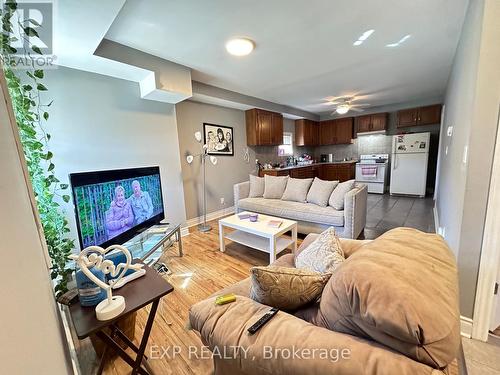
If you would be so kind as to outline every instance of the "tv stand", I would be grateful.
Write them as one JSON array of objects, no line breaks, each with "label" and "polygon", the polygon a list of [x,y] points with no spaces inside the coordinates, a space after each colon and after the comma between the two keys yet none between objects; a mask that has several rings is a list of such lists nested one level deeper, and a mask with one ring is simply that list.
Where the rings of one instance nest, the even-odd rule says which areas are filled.
[{"label": "tv stand", "polygon": [[151,266],[156,263],[166,250],[164,245],[173,238],[178,243],[179,256],[183,257],[182,241],[181,237],[180,224],[171,224],[167,225],[163,224],[154,225],[140,233],[125,243],[123,245],[131,252],[133,259],[139,259],[148,265]]}]

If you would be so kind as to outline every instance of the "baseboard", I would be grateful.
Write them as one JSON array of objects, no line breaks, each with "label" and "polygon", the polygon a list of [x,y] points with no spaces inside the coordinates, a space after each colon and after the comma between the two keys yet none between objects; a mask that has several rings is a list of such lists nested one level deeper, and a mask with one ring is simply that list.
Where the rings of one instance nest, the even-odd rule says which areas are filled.
[{"label": "baseboard", "polygon": [[[209,221],[214,220],[227,215],[234,213],[236,207],[232,206],[220,210],[209,213],[207,213],[207,221]],[[187,220],[181,229],[181,236],[185,236],[189,234],[189,228],[197,225],[203,222],[203,216],[200,216]]]},{"label": "baseboard", "polygon": [[472,330],[473,320],[469,318],[462,316],[460,318],[460,328],[462,337],[471,338],[472,334]]},{"label": "baseboard", "polygon": [[439,223],[439,219],[438,212],[436,206],[436,204],[434,204],[433,209],[434,220],[435,228],[435,232],[438,233],[439,233],[439,227],[440,229]]}]

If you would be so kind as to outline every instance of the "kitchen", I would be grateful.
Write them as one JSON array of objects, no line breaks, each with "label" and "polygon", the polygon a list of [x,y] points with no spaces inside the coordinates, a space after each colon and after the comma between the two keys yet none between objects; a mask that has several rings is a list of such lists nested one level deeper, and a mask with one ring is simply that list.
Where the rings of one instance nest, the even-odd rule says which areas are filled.
[{"label": "kitchen", "polygon": [[[390,193],[420,196],[433,193],[435,180],[441,116],[441,104],[429,105],[419,107],[397,106],[381,108],[353,117],[344,117],[317,122],[305,119],[293,120],[281,118],[281,129],[279,116],[273,117],[266,123],[265,118],[254,112],[252,116],[247,116],[247,139],[249,147],[253,148],[261,165],[260,174],[285,175],[295,178],[307,178],[316,177],[328,180],[343,180],[354,179],[368,183],[370,193],[384,193],[390,191],[391,169],[395,170],[393,184],[395,191]],[[409,155],[392,154],[401,144],[405,145],[406,138],[419,147],[408,144],[408,154],[416,149],[420,161],[405,164],[405,160],[409,160]],[[273,135],[267,136],[266,131],[272,132],[274,127],[276,134],[285,132],[284,145],[277,145],[272,141]],[[410,133],[428,133],[421,136],[397,137],[393,136]],[[398,182],[402,179],[407,183],[402,185]],[[411,188],[414,185],[421,185],[418,189]],[[283,153],[282,148],[287,148],[288,153]],[[418,182],[412,184],[411,180],[418,179]],[[289,154],[292,149],[293,155]]]}]

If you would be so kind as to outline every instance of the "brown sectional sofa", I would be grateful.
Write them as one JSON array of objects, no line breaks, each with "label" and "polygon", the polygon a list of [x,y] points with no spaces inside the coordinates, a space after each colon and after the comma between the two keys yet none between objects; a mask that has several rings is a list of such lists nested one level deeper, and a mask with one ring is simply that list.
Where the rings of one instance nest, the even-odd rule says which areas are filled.
[{"label": "brown sectional sofa", "polygon": [[[249,299],[250,279],[246,279],[221,291],[217,295],[231,292],[238,295],[237,302],[221,306],[214,305],[214,296],[192,306],[189,316],[191,326],[200,333],[202,341],[212,350],[221,351],[225,348],[245,348],[225,359],[214,357],[215,374],[333,374],[337,375],[380,374],[394,375],[447,374],[449,364],[457,357],[460,344],[457,271],[454,257],[441,237],[408,228],[397,228],[372,241],[340,240],[347,259],[337,270],[324,289],[320,301],[291,313],[281,311],[255,335],[249,336],[246,331],[269,307]],[[278,259],[273,265],[294,267],[294,254],[287,254]],[[311,233],[300,246],[298,253],[317,236]],[[295,349],[298,356],[291,355]],[[326,351],[331,354],[319,356]]]}]

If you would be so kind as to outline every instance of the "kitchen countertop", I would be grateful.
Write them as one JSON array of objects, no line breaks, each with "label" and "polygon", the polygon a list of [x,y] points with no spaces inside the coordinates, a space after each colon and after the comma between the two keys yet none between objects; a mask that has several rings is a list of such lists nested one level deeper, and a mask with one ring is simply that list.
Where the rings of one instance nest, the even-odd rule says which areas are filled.
[{"label": "kitchen countertop", "polygon": [[280,168],[263,169],[263,171],[279,171],[288,170],[307,167],[319,165],[338,164],[351,164],[356,163],[360,160],[350,160],[346,161],[340,161],[326,162],[322,162],[314,163],[306,165],[297,165]]}]

